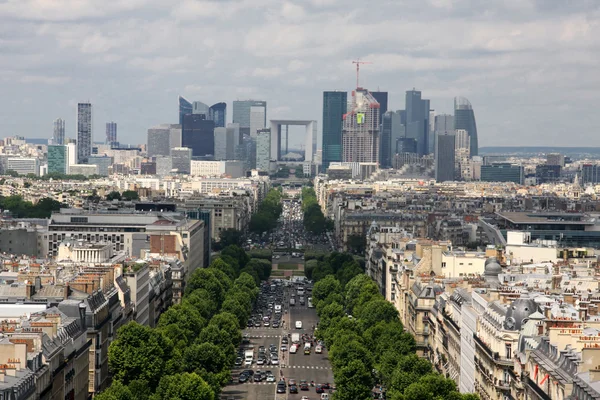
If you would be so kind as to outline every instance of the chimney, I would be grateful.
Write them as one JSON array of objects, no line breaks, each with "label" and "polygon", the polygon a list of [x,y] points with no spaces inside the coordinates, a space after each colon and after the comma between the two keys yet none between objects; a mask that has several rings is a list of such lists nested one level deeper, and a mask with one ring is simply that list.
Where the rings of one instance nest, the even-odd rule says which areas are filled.
[{"label": "chimney", "polygon": [[86,304],[82,301],[83,302],[79,303],[79,312],[80,320],[82,331],[86,331],[87,327],[86,326]]},{"label": "chimney", "polygon": [[564,299],[565,303],[567,303],[573,305],[574,303],[573,294],[571,293],[564,293]]},{"label": "chimney", "polygon": [[27,299],[31,299],[31,298],[35,292],[35,289],[33,285],[28,280],[26,283],[26,297]]},{"label": "chimney", "polygon": [[68,281],[63,287],[63,299],[66,300],[67,300],[70,294],[70,289]]},{"label": "chimney", "polygon": [[41,277],[37,276],[36,275],[35,282],[35,292],[38,293],[42,286],[41,283]]}]

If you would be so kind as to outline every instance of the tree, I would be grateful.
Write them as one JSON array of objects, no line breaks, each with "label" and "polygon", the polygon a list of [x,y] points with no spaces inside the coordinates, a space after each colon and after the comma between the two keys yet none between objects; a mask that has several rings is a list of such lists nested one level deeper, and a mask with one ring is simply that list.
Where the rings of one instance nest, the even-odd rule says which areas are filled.
[{"label": "tree", "polygon": [[136,399],[129,388],[119,381],[113,381],[110,387],[93,397],[98,400],[132,400]]},{"label": "tree", "polygon": [[320,301],[324,299],[328,296],[333,293],[341,293],[342,289],[339,281],[335,279],[334,275],[329,275],[314,284],[312,295],[315,306]]},{"label": "tree", "polygon": [[376,284],[366,274],[362,274],[355,277],[349,281],[345,288],[346,294],[346,307],[350,313],[354,313],[354,309],[358,304],[379,294],[379,290]]},{"label": "tree", "polygon": [[337,270],[336,277],[340,282],[343,287],[352,279],[356,276],[365,272],[363,270],[355,260],[345,262],[340,270]]},{"label": "tree", "polygon": [[217,305],[213,299],[208,291],[204,289],[196,289],[191,293],[183,297],[183,303],[189,304],[193,306],[200,314],[205,320],[209,320],[217,311]]},{"label": "tree", "polygon": [[213,260],[210,265],[209,268],[214,269],[216,269],[224,273],[232,280],[235,279],[237,274],[233,267],[229,264],[225,262],[222,258],[218,257]]},{"label": "tree", "polygon": [[186,294],[192,293],[197,289],[205,289],[209,294],[211,299],[220,307],[224,298],[225,292],[224,282],[220,281],[217,276],[217,269],[211,269],[197,268],[192,274],[189,281],[186,286]]},{"label": "tree", "polygon": [[246,267],[252,268],[257,274],[260,280],[264,280],[268,279],[271,273],[272,269],[272,265],[271,261],[259,259],[252,259],[247,263]]},{"label": "tree", "polygon": [[165,376],[161,379],[155,394],[152,396],[152,400],[161,400],[165,399],[182,400],[214,400],[215,398],[213,390],[210,387],[202,378],[195,373],[181,373],[179,374]]},{"label": "tree", "polygon": [[366,247],[366,239],[365,235],[353,234],[348,236],[347,242],[347,246],[350,251],[355,254],[364,254]]},{"label": "tree", "polygon": [[215,344],[209,343],[193,344],[184,350],[184,364],[186,372],[194,372],[198,373],[202,370],[213,373],[220,373],[227,369],[227,358],[223,349]]},{"label": "tree", "polygon": [[366,329],[377,324],[377,323],[382,321],[387,322],[398,321],[399,317],[398,312],[394,305],[382,298],[376,299],[366,303],[361,307],[355,308],[355,313],[363,326]]},{"label": "tree", "polygon": [[359,359],[354,359],[345,366],[339,369],[335,377],[336,385],[338,389],[335,395],[335,400],[347,400],[364,399],[373,398],[371,393],[373,386],[373,382],[370,371],[364,363]]},{"label": "tree", "polygon": [[139,200],[139,196],[137,192],[133,190],[127,190],[122,193],[122,199],[126,201],[128,201]]},{"label": "tree", "polygon": [[[318,266],[318,260],[316,259],[309,259],[311,260],[305,261],[305,267],[304,269],[305,275],[308,279],[312,279],[313,272]],[[306,255],[305,258],[306,260]]]},{"label": "tree", "polygon": [[224,256],[229,256],[237,261],[240,268],[245,267],[250,260],[250,258],[242,248],[238,246],[234,245],[229,245],[222,250],[221,255]]},{"label": "tree", "polygon": [[117,339],[112,342],[109,348],[109,366],[114,378],[121,381],[126,384],[134,380],[142,379],[147,381],[151,386],[157,382],[164,372],[166,361],[169,359],[172,348],[170,342],[164,338],[160,331],[139,324],[135,322],[131,322],[118,329]]},{"label": "tree", "polygon": [[221,247],[226,247],[230,245],[241,246],[242,244],[242,239],[243,235],[241,231],[233,228],[227,228],[229,229],[222,230],[219,235]]},{"label": "tree", "polygon": [[[206,324],[206,322],[202,317],[198,309],[190,304],[189,302],[184,302],[181,304],[173,305],[159,317],[158,329],[164,329],[168,337],[175,342],[182,340],[187,344],[194,340],[199,334],[202,329]],[[170,325],[175,325],[178,330],[167,329]],[[177,332],[177,336],[174,337],[169,335]]]},{"label": "tree", "polygon": [[249,316],[249,312],[246,305],[239,302],[236,298],[232,296],[225,299],[221,308],[221,312],[226,312],[236,316],[237,320],[238,320],[239,326],[244,326]]},{"label": "tree", "polygon": [[120,200],[122,199],[121,194],[120,192],[116,191],[111,191],[110,193],[106,195],[106,199],[107,201]]},{"label": "tree", "polygon": [[231,343],[237,346],[241,341],[241,337],[240,326],[238,320],[235,315],[227,312],[221,312],[212,318],[209,324],[217,327],[221,330],[225,331],[231,339]]}]

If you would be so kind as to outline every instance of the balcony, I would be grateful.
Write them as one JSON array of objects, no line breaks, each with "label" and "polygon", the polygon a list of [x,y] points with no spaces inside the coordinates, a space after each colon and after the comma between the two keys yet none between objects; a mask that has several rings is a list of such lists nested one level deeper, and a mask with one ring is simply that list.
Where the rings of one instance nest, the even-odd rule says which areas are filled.
[{"label": "balcony", "polygon": [[477,336],[477,333],[473,333],[474,340],[484,351],[486,355],[498,365],[505,367],[512,367],[514,364],[513,360],[511,359],[501,357],[498,352],[493,352],[491,348]]},{"label": "balcony", "polygon": [[529,377],[525,376],[524,378],[524,382],[525,386],[535,393],[540,399],[545,400],[552,400],[550,396],[545,392],[532,380]]},{"label": "balcony", "polygon": [[505,391],[509,391],[510,389],[510,383],[509,381],[499,380],[495,382],[495,386],[497,390]]}]

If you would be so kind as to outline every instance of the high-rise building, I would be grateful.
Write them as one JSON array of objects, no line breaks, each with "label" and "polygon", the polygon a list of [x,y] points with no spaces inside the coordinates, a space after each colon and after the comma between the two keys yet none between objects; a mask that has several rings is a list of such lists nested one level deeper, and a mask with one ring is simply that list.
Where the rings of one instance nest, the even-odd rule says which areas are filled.
[{"label": "high-rise building", "polygon": [[432,136],[433,140],[430,144],[435,148],[435,138],[440,134],[450,133],[450,134],[454,132],[454,116],[449,114],[442,114],[438,115],[435,115],[431,121],[430,119],[430,127],[433,127],[433,134]]},{"label": "high-rise building", "polygon": [[239,124],[228,124],[226,128],[220,127],[215,128],[214,138],[215,136],[215,160],[233,160],[237,158],[236,152],[239,151],[240,141]]},{"label": "high-rise building", "polygon": [[70,174],[70,166],[73,165],[77,164],[77,145],[73,139],[72,139],[66,144],[67,150],[67,174]]},{"label": "high-rise building", "polygon": [[214,132],[215,128],[214,121],[208,120],[204,114],[188,114],[184,116],[182,135],[182,146],[192,149],[192,156],[195,157],[214,156],[215,152]]},{"label": "high-rise building", "polygon": [[416,154],[417,152],[417,143],[416,139],[403,137],[400,137],[396,142],[396,154],[400,154],[407,153]]},{"label": "high-rise building", "polygon": [[59,118],[53,121],[53,144],[58,145],[62,145],[64,144],[65,136],[65,120]]},{"label": "high-rise building", "polygon": [[113,158],[107,156],[91,155],[88,160],[88,164],[92,165],[96,165],[98,168],[98,175],[103,176],[109,176],[109,168],[113,163]]},{"label": "high-rise building", "polygon": [[563,167],[565,166],[565,156],[559,153],[550,153],[546,155],[546,165],[557,165]]},{"label": "high-rise building", "polygon": [[64,145],[49,145],[47,157],[48,157],[48,173],[67,174],[68,168],[68,147]]},{"label": "high-rise building", "polygon": [[[462,129],[456,129],[458,130],[454,131],[455,137],[455,145],[456,149],[464,149],[469,151],[470,153],[470,139],[467,131]],[[451,131],[446,131],[442,133],[439,134],[443,134],[449,132],[453,132]]]},{"label": "high-rise building", "polygon": [[414,89],[406,92],[406,123],[405,125],[406,137],[415,139],[417,143],[417,151],[418,155],[423,155],[428,154],[429,148],[429,123],[430,101],[426,99],[421,99],[421,92]]},{"label": "high-rise building", "polygon": [[198,101],[194,101],[193,104],[193,109],[192,113],[195,114],[200,114],[205,116],[205,119],[210,119],[209,112],[210,107],[206,104],[202,102]]},{"label": "high-rise building", "polygon": [[380,115],[379,124],[381,125],[383,119],[383,115],[388,111],[388,92],[374,91],[376,92],[370,92],[380,105]]},{"label": "high-rise building", "polygon": [[508,163],[497,163],[490,165],[481,165],[481,181],[492,182],[513,182],[519,184],[523,184],[524,178],[524,169],[522,166]]},{"label": "high-rise building", "polygon": [[349,105],[349,109],[343,120],[342,142],[343,162],[354,162],[379,163],[379,109],[380,105],[367,89],[357,88],[352,94],[352,101]]},{"label": "high-rise building", "polygon": [[227,148],[227,129],[222,127],[215,127],[214,132],[214,140],[215,152],[214,156],[215,160],[226,160],[227,158],[226,152]]},{"label": "high-rise building", "polygon": [[111,147],[118,147],[117,132],[117,123],[115,122],[109,122],[107,123],[106,124],[106,144],[111,145]]},{"label": "high-rise building", "polygon": [[561,165],[553,165],[543,164],[541,165],[537,165],[535,173],[536,179],[536,183],[539,184],[557,182],[560,180],[561,170]]},{"label": "high-rise building", "polygon": [[467,131],[470,137],[470,153],[471,157],[478,155],[478,139],[476,122],[472,106],[468,99],[461,97],[455,97],[454,102],[454,129],[463,129]]},{"label": "high-rise building", "polygon": [[455,179],[455,135],[446,133],[437,135],[436,141],[435,158],[435,178],[437,182],[452,181]]},{"label": "high-rise building", "polygon": [[227,106],[225,102],[221,102],[212,105],[209,109],[209,119],[215,121],[215,127],[226,127],[226,110]]},{"label": "high-rise building", "polygon": [[148,129],[147,134],[147,153],[148,157],[151,157],[159,155],[167,156],[170,155],[171,143],[171,131],[168,124],[164,124]]},{"label": "high-rise building", "polygon": [[381,129],[380,161],[380,166],[383,168],[391,168],[393,164],[393,157],[397,151],[397,145],[398,139],[403,136],[403,127],[400,121],[400,112],[388,111],[383,115]]},{"label": "high-rise building", "polygon": [[240,130],[243,135],[249,135],[252,137],[256,137],[257,131],[266,127],[267,115],[267,101],[251,100],[246,100],[240,101],[233,101],[233,123],[240,123]]},{"label": "high-rise building", "polygon": [[271,129],[262,129],[257,132],[256,143],[256,168],[265,171],[269,171],[270,167],[271,153]]},{"label": "high-rise building", "polygon": [[184,115],[188,114],[192,114],[193,110],[193,105],[183,97],[179,96],[179,125],[183,125],[183,119]]},{"label": "high-rise building", "polygon": [[177,148],[171,148],[171,155],[172,169],[176,169],[178,173],[186,174],[190,173],[192,154],[192,149],[185,147],[181,147]]},{"label": "high-rise building", "polygon": [[77,108],[77,162],[81,164],[87,163],[88,157],[91,155],[93,135],[92,128],[92,105],[89,103],[78,103]]},{"label": "high-rise building", "polygon": [[323,94],[323,117],[322,140],[322,169],[326,170],[329,166],[331,162],[342,162],[342,141],[343,119],[347,109],[347,92],[337,91],[325,91]]},{"label": "high-rise building", "polygon": [[172,169],[173,169],[172,159],[170,155],[168,156],[158,156],[154,157],[156,164],[156,174],[160,176],[166,176],[170,174]]}]

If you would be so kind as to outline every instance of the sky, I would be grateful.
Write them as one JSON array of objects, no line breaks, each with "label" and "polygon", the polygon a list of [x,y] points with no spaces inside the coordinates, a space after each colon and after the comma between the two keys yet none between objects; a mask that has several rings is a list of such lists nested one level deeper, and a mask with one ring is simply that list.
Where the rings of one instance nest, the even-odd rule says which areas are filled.
[{"label": "sky", "polygon": [[452,113],[454,96],[468,97],[476,113],[480,146],[512,145],[600,146],[598,103],[600,99],[600,0],[265,0],[0,0],[0,137],[16,135],[39,138],[52,137],[52,121],[59,117],[66,119],[66,135],[74,138],[77,102],[90,101],[94,107],[94,141],[104,141],[106,121],[117,121],[119,140],[123,143],[145,143],[147,129],[161,123],[178,123],[177,96],[208,103],[227,102],[230,121],[233,99],[259,99],[268,101],[268,119],[316,119],[321,126],[323,90],[352,90],[356,84],[354,58],[372,62],[361,67],[360,86],[389,92],[389,109],[404,109],[404,92],[415,87],[438,113]]}]

